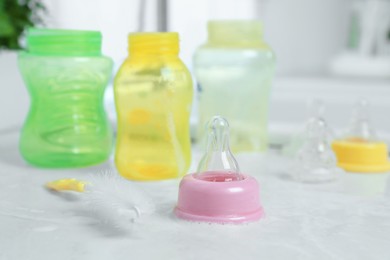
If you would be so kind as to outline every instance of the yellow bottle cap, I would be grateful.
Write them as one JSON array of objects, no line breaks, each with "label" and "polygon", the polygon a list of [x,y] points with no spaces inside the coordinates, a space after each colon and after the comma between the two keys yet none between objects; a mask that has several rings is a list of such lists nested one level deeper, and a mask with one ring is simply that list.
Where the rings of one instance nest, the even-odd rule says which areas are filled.
[{"label": "yellow bottle cap", "polygon": [[390,170],[390,163],[388,159],[388,150],[387,145],[383,142],[373,141],[369,141],[359,138],[348,138],[350,139],[337,140],[333,142],[332,147],[335,153],[337,158],[337,162],[338,166],[349,172],[385,172]]},{"label": "yellow bottle cap", "polygon": [[178,33],[174,32],[170,32],[150,33],[133,33],[129,34],[128,38],[129,50],[130,55],[173,55],[177,56],[179,52],[179,37]]}]

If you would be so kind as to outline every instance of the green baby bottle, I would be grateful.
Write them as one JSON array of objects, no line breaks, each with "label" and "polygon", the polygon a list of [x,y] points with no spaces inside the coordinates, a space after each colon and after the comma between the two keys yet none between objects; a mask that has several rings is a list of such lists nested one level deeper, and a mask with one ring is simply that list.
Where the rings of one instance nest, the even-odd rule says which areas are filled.
[{"label": "green baby bottle", "polygon": [[112,147],[112,132],[103,105],[103,96],[105,88],[110,78],[112,67],[111,59],[101,55],[101,45],[102,37],[100,32],[88,31],[38,29],[32,27],[27,34],[27,50],[20,53],[18,59],[20,71],[29,92],[31,100],[30,109],[23,128],[21,132],[19,148],[22,155],[27,162],[36,166],[57,168],[68,167],[80,167],[97,164],[104,161],[109,157]]}]

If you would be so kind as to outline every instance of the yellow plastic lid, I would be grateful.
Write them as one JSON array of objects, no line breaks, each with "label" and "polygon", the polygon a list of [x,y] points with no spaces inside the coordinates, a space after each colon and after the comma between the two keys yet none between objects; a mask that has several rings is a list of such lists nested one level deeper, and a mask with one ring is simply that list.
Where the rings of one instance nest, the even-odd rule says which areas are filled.
[{"label": "yellow plastic lid", "polygon": [[269,48],[267,44],[263,40],[263,32],[262,25],[259,21],[255,20],[216,20],[208,22],[208,39],[207,46],[214,46],[230,48]]},{"label": "yellow plastic lid", "polygon": [[337,165],[347,171],[352,172],[360,172],[364,173],[375,172],[386,172],[390,170],[390,163],[388,159],[388,150],[387,146],[384,142],[374,141],[369,141],[359,138],[347,138],[349,139],[337,140],[332,143],[332,147],[336,155],[337,159]]},{"label": "yellow plastic lid", "polygon": [[145,33],[133,33],[129,34],[128,38],[129,50],[130,55],[136,55],[140,54],[147,55],[173,55],[177,56],[179,52],[179,37],[178,33],[174,32],[165,32],[151,33],[147,32]]}]

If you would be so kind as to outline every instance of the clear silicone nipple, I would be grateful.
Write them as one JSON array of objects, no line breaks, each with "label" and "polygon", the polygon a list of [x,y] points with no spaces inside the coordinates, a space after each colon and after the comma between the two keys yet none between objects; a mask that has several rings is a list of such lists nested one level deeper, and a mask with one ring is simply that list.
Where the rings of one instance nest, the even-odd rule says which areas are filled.
[{"label": "clear silicone nipple", "polygon": [[[285,155],[289,157],[295,156],[300,148],[301,148],[306,138],[307,133],[306,129],[303,129],[293,136],[287,144],[283,147],[282,152]],[[312,121],[314,122],[323,121],[323,117],[325,109],[325,106],[322,100],[318,99],[312,99],[307,105],[307,110],[306,112],[308,117],[307,124],[308,124]],[[327,129],[326,137],[329,143],[333,138],[330,129]]]},{"label": "clear silicone nipple", "polygon": [[368,101],[364,99],[360,99],[356,104],[354,108],[353,114],[346,135],[345,133],[345,138],[349,140],[358,142],[371,141],[376,139],[376,134],[373,128],[371,123],[369,110],[370,106]]},{"label": "clear silicone nipple", "polygon": [[341,171],[336,165],[336,157],[331,148],[329,140],[330,132],[326,124],[325,120],[319,117],[312,117],[308,122],[306,126],[306,131],[303,143],[300,149],[297,153],[292,169],[295,176],[299,181],[308,182],[315,182],[330,181],[336,178],[338,173]]},{"label": "clear silicone nipple", "polygon": [[240,173],[239,167],[237,162],[230,150],[229,143],[229,125],[227,120],[220,116],[214,116],[209,122],[207,126],[207,133],[208,131],[206,151],[199,164],[197,172],[194,176],[199,179],[216,182],[224,182],[241,180],[244,178]]}]

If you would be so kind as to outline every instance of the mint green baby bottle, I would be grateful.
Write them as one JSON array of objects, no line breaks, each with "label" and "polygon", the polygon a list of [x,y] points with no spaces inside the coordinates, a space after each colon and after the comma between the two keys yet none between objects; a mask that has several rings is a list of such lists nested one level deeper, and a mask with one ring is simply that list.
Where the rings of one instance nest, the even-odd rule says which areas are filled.
[{"label": "mint green baby bottle", "polygon": [[268,142],[267,131],[267,126],[269,95],[275,67],[275,57],[273,51],[264,41],[262,35],[262,25],[257,21],[244,20],[240,21],[212,21],[208,23],[208,41],[196,51],[194,58],[194,69],[198,86],[199,108],[198,141],[204,139],[204,131],[206,122],[215,115],[224,116],[230,122],[230,144],[233,152],[261,152],[265,150]]},{"label": "mint green baby bottle", "polygon": [[32,28],[27,32],[27,50],[20,53],[18,59],[20,71],[29,92],[31,100],[30,109],[20,136],[20,151],[25,160],[29,163],[36,166],[57,168],[68,167],[79,167],[97,164],[106,160],[109,156],[112,149],[112,132],[103,105],[103,94],[112,72],[112,62],[110,58],[101,55],[101,49],[102,36],[100,32],[88,31],[38,29]]}]

